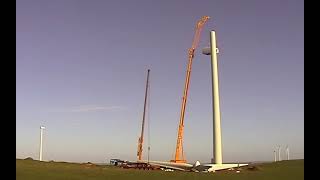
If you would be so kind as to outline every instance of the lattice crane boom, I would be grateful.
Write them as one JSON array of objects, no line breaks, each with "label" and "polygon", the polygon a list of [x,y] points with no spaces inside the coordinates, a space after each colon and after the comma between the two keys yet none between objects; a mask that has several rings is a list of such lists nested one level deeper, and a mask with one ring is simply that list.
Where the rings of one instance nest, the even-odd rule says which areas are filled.
[{"label": "lattice crane boom", "polygon": [[194,56],[195,51],[198,45],[200,38],[201,31],[204,25],[209,18],[209,16],[203,16],[197,23],[196,25],[195,32],[191,48],[188,51],[188,62],[186,76],[184,90],[183,98],[182,99],[182,103],[181,107],[179,124],[177,137],[177,141],[175,155],[175,159],[170,161],[172,162],[181,163],[185,163],[186,161],[184,155],[183,146],[183,142],[184,122],[185,110],[186,106],[190,77],[191,73],[192,63]]}]

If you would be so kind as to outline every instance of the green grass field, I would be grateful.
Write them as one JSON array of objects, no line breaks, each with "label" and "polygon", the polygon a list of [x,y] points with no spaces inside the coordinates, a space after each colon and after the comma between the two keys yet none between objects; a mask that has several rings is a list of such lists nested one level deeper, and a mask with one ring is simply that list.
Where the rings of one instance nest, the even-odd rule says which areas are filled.
[{"label": "green grass field", "polygon": [[178,180],[176,179],[187,180],[209,179],[222,180],[296,180],[300,180],[304,179],[304,160],[295,160],[257,165],[258,170],[248,170],[245,168],[239,173],[232,171],[228,171],[212,173],[177,172],[152,171],[129,169],[125,169],[109,166],[90,166],[83,164],[56,162],[42,162],[30,160],[22,160],[16,159],[16,179],[19,180],[126,180],[161,180],[167,179]]}]

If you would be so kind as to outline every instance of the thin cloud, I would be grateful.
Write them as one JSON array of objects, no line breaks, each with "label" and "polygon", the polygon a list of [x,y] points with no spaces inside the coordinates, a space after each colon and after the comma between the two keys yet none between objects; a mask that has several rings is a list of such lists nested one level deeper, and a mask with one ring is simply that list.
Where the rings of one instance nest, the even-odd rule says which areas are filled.
[{"label": "thin cloud", "polygon": [[125,109],[123,107],[119,106],[84,106],[80,107],[78,107],[71,109],[71,112],[90,112],[105,111],[113,111]]},{"label": "thin cloud", "polygon": [[60,113],[80,112],[105,112],[110,111],[108,112],[115,111],[120,111],[126,109],[125,107],[121,106],[110,105],[110,106],[92,105],[83,105],[81,106],[68,107],[62,108],[51,109],[47,110],[47,112]]}]

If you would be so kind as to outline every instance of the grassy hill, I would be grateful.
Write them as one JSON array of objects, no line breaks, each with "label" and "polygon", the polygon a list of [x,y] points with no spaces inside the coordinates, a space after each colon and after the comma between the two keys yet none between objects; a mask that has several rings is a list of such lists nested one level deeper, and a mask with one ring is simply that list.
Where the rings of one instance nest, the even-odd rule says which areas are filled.
[{"label": "grassy hill", "polygon": [[284,161],[273,163],[269,163],[256,165],[256,170],[251,170],[244,168],[239,174],[234,171],[228,171],[212,173],[177,172],[151,171],[128,169],[123,169],[111,166],[103,166],[83,164],[60,162],[42,162],[31,160],[24,160],[16,159],[16,180],[66,180],[114,180],[112,179],[121,180],[163,180],[161,179],[176,180],[180,179],[183,180],[204,180],[208,179],[223,180],[304,180],[304,160],[296,160]]}]

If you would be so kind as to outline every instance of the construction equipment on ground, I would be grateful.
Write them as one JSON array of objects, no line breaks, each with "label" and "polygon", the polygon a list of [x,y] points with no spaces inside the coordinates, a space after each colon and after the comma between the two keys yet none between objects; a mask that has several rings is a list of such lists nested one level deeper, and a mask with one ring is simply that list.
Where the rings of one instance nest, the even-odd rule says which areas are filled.
[{"label": "construction equipment on ground", "polygon": [[189,87],[189,83],[193,58],[194,58],[194,54],[199,42],[201,31],[204,25],[209,18],[209,16],[203,16],[197,23],[195,29],[195,33],[193,41],[192,46],[188,51],[188,59],[189,57],[187,68],[185,83],[183,96],[182,101],[180,116],[178,131],[177,137],[177,141],[175,153],[175,159],[171,160],[171,162],[180,163],[186,163],[186,160],[184,156],[183,145],[183,137],[184,123],[185,107],[186,109],[187,96]]},{"label": "construction equipment on ground", "polygon": [[126,169],[133,169],[148,170],[159,170],[160,168],[160,166],[152,165],[148,163],[136,162],[126,162],[122,163],[119,167]]},{"label": "construction equipment on ground", "polygon": [[142,123],[141,134],[138,140],[138,146],[137,155],[137,159],[140,160],[142,159],[143,146],[144,128],[145,120],[145,116],[147,100],[147,96],[149,84],[149,77],[150,69],[148,69],[147,74],[146,87],[144,103],[144,107]]}]

